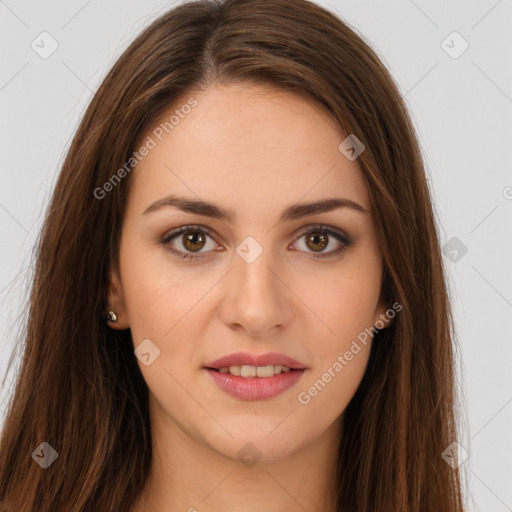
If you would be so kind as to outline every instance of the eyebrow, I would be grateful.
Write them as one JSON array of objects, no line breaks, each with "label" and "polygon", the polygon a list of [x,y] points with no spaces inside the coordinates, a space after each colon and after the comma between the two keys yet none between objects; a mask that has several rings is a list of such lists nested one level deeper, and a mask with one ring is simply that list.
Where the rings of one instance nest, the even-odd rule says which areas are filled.
[{"label": "eyebrow", "polygon": [[[225,209],[213,203],[201,200],[174,195],[169,195],[151,204],[143,213],[143,215],[159,210],[165,207],[174,207],[188,213],[206,216],[234,223],[236,219],[236,213],[232,208]],[[295,204],[285,209],[282,214],[279,222],[283,222],[293,220],[312,215],[331,211],[341,208],[349,208],[364,214],[370,214],[367,210],[359,204],[347,198],[331,198],[312,202]]]}]

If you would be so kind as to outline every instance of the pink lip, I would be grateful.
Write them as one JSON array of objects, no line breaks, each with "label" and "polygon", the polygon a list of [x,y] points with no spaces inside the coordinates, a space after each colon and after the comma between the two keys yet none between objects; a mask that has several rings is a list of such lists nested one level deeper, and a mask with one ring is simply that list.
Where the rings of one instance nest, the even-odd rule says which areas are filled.
[{"label": "pink lip", "polygon": [[218,369],[223,367],[249,365],[259,367],[257,366],[279,365],[288,367],[292,369],[301,370],[307,368],[303,364],[297,361],[292,358],[279,353],[270,353],[258,355],[247,352],[236,352],[204,365],[205,368],[209,368]]},{"label": "pink lip", "polygon": [[234,397],[244,400],[251,401],[267,399],[278,395],[284,392],[293,386],[302,376],[305,370],[294,370],[269,377],[244,377],[221,373],[216,370],[207,367],[206,370],[213,379],[220,389]]},{"label": "pink lip", "polygon": [[[306,369],[305,365],[290,357],[277,353],[270,353],[258,355],[247,352],[238,352],[223,357],[205,365],[206,370],[221,390],[237,398],[250,401],[268,399],[283,393],[297,383]],[[259,367],[257,366],[279,365],[289,367],[291,371],[278,374],[271,377],[247,377],[235,376],[228,373],[221,373],[217,370],[224,367],[245,365]]]}]

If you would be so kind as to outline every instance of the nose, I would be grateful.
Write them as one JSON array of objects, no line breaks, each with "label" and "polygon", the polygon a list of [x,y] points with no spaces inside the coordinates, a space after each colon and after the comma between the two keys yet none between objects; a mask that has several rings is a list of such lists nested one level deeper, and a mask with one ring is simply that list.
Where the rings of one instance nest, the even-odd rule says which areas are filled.
[{"label": "nose", "polygon": [[287,279],[278,263],[271,256],[271,250],[264,250],[255,261],[248,262],[236,254],[233,262],[234,268],[229,272],[224,281],[224,295],[220,310],[220,315],[223,322],[232,329],[243,330],[252,337],[268,338],[290,323],[293,317],[293,296],[291,283],[286,283]]}]

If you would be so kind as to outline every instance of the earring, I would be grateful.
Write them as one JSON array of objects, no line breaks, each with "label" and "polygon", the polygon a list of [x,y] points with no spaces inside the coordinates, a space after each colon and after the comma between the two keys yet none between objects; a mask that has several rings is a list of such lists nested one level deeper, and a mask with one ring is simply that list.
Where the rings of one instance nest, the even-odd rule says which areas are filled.
[{"label": "earring", "polygon": [[117,321],[117,316],[114,311],[109,311],[107,314],[106,320],[108,321],[115,322]]}]

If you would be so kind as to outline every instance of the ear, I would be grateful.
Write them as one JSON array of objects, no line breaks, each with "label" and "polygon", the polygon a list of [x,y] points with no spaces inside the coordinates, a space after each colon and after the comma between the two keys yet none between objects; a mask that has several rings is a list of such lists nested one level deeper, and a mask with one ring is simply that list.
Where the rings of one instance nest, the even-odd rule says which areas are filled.
[{"label": "ear", "polygon": [[121,280],[116,270],[110,269],[107,297],[107,311],[104,313],[107,314],[109,310],[114,312],[117,318],[115,322],[108,320],[108,324],[110,328],[121,330],[129,328],[129,324],[125,299]]},{"label": "ear", "polygon": [[374,320],[374,325],[377,329],[381,330],[387,328],[392,322],[396,314],[396,311],[400,311],[401,305],[399,309],[395,309],[396,302],[392,307],[388,304],[381,300],[380,300],[375,311]]}]

